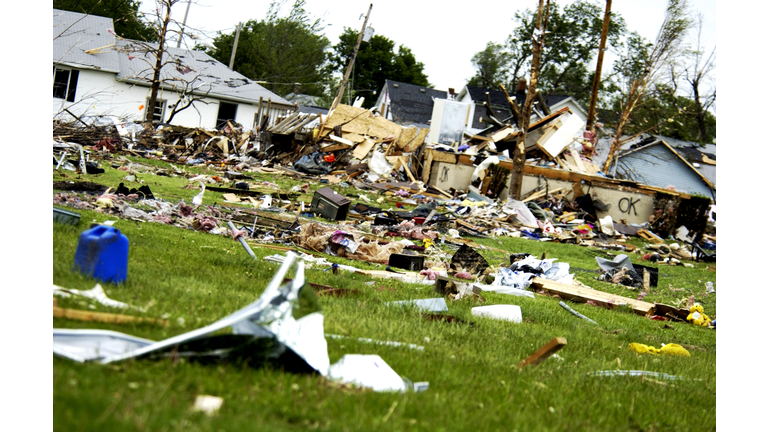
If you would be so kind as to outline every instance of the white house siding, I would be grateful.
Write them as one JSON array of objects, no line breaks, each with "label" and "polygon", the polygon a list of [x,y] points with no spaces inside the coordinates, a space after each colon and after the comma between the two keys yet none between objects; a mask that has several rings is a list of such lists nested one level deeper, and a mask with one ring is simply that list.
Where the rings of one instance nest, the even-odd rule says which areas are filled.
[{"label": "white house siding", "polygon": [[64,99],[52,98],[53,104],[53,118],[71,118],[64,110],[65,108],[77,116],[88,115],[104,115],[109,114],[121,116],[125,108],[121,100],[125,95],[125,88],[120,88],[115,81],[116,73],[103,72],[85,69],[67,68],[79,70],[79,74],[75,96],[75,102],[68,102]]},{"label": "white house siding", "polygon": [[582,121],[586,123],[587,119],[587,113],[583,111],[583,109],[578,105],[570,98],[562,102],[563,103],[553,105],[550,109],[553,112],[563,108],[563,107],[568,106],[571,112],[575,115],[579,117]]},{"label": "white house siding", "polygon": [[[71,116],[63,108],[67,109],[76,116],[106,115],[114,116],[129,121],[140,121],[144,118],[146,106],[150,93],[150,87],[115,80],[117,74],[78,68],[79,72],[75,102],[68,102],[63,99],[53,98],[53,117],[71,120]],[[189,127],[199,127],[207,129],[215,129],[220,100],[211,97],[195,102],[193,106],[178,113],[172,120],[171,124]],[[235,121],[243,125],[245,130],[252,130],[255,116],[258,111],[258,103],[254,104],[226,101],[238,105]],[[158,98],[166,101],[165,121],[170,116],[170,108],[178,99],[178,93],[160,88]],[[270,124],[274,124],[278,116],[284,116],[287,112],[285,107],[273,105],[270,111],[271,115]],[[264,102],[264,111],[267,103]]]}]

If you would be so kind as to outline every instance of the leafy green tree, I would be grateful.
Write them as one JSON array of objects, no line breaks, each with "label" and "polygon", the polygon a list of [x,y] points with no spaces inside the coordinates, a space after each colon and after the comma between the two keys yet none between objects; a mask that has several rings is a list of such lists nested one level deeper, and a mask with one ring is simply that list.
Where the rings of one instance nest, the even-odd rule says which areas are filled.
[{"label": "leafy green tree", "polygon": [[492,88],[496,88],[498,84],[502,84],[512,89],[516,87],[509,87],[513,77],[510,76],[510,71],[506,67],[510,59],[510,55],[505,50],[503,45],[492,42],[488,42],[485,49],[475,54],[472,58],[472,64],[477,69],[476,73],[467,83],[471,85]]},{"label": "leafy green tree", "polygon": [[[283,17],[278,16],[284,1],[271,3],[266,19],[260,20],[249,20],[241,27],[233,69],[253,80],[266,82],[265,87],[280,95],[285,95],[296,90],[297,84],[301,93],[316,96],[324,95],[327,85],[326,48],[330,46],[329,40],[321,34],[324,27],[321,19],[312,19],[304,8],[305,0],[296,0],[287,16]],[[214,40],[215,49],[208,49],[208,54],[225,64],[229,65],[236,32],[228,34],[219,33]]]},{"label": "leafy green tree", "polygon": [[[603,171],[608,172],[616,152],[622,144],[632,137],[622,138],[622,135],[629,124],[637,118],[633,115],[635,110],[654,98],[653,89],[658,90],[663,82],[663,72],[669,69],[674,70],[674,64],[683,51],[685,37],[692,24],[689,10],[689,0],[668,0],[663,21],[654,44],[645,48],[641,45],[637,46],[640,52],[635,54],[637,63],[629,72],[630,76],[624,82],[625,86],[618,99],[621,108],[619,117],[615,127],[615,136],[603,166]],[[625,85],[631,82],[629,88]]]},{"label": "leafy green tree", "polygon": [[[591,95],[593,71],[588,70],[587,66],[596,55],[599,47],[604,12],[599,5],[583,0],[579,0],[562,8],[555,2],[550,3],[546,39],[541,56],[541,68],[538,87],[543,95],[558,94],[566,94],[572,96],[584,106],[588,106]],[[472,60],[478,71],[470,82],[491,87],[503,84],[508,88],[515,89],[518,78],[526,78],[530,73],[532,54],[531,42],[534,31],[537,10],[526,9],[515,13],[513,20],[515,24],[515,30],[509,35],[504,44],[489,43],[484,50],[477,53]],[[612,12],[608,33],[608,46],[619,47],[622,43],[622,36],[626,31],[625,21],[618,13]],[[494,85],[489,85],[489,81],[494,81]]]},{"label": "leafy green tree", "polygon": [[113,19],[115,32],[120,36],[129,39],[153,42],[157,42],[157,32],[153,29],[151,25],[144,21],[142,15],[139,11],[140,1],[136,0],[53,0],[53,8],[56,9],[70,11],[111,18]]},{"label": "leafy green tree", "polygon": [[[693,99],[676,94],[675,89],[667,84],[657,84],[654,89],[646,94],[633,111],[631,117],[624,127],[625,135],[632,136],[646,132],[692,142],[700,142],[700,123],[696,103]],[[705,111],[703,117],[704,131],[707,136],[715,136],[716,130],[716,118],[710,111]],[[610,121],[606,122],[607,126],[615,128],[622,108],[622,101],[617,98],[613,102],[611,111],[613,115]]]},{"label": "leafy green tree", "polygon": [[[358,95],[366,97],[363,106],[367,108],[372,107],[375,102],[374,92],[380,91],[386,79],[428,87],[432,87],[423,71],[424,64],[417,61],[413,53],[408,47],[401,45],[395,50],[395,42],[381,35],[373,35],[369,41],[361,43],[354,65],[349,86],[353,95]],[[354,51],[354,47],[358,36],[358,31],[345,27],[338,44],[332,47],[334,52],[331,58],[332,69],[343,74]]]}]

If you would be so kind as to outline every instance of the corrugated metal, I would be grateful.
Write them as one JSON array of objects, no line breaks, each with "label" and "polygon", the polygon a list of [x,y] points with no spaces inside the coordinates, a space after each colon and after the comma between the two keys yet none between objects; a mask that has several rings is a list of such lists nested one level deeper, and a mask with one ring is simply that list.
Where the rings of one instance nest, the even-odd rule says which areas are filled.
[{"label": "corrugated metal", "polygon": [[691,194],[698,194],[711,197],[710,189],[697,173],[665,146],[661,142],[645,148],[619,157],[617,175],[644,184],[663,188],[672,185],[676,190]]}]

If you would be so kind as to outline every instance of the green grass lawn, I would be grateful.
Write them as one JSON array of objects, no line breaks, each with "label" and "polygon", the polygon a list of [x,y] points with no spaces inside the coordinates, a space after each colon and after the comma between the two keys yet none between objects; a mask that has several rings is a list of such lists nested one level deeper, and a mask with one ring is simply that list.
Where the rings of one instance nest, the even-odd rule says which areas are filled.
[{"label": "green grass lawn", "polygon": [[[388,301],[436,297],[431,286],[407,284],[346,273],[337,275],[315,268],[304,271],[309,282],[360,290],[356,296],[319,298],[325,318],[325,333],[422,345],[424,350],[369,344],[352,339],[327,339],[331,364],[346,354],[378,354],[399,374],[413,381],[429,381],[429,389],[420,393],[378,393],[330,383],[318,375],[288,374],[274,367],[252,368],[227,363],[211,366],[185,361],[127,361],[110,365],[80,364],[58,357],[53,358],[53,430],[237,431],[242,430],[303,430],[546,431],[595,430],[604,431],[704,431],[716,429],[716,331],[685,323],[653,321],[620,308],[609,310],[584,304],[568,304],[599,324],[579,319],[557,305],[560,299],[538,295],[533,299],[485,292],[486,304],[513,304],[521,306],[524,322],[519,324],[474,317],[469,308],[479,305],[468,299],[448,304],[450,313],[464,322],[452,323],[425,320],[416,310],[386,307]],[[106,324],[54,318],[53,328],[95,328],[112,330],[159,341],[214,322],[259,298],[278,266],[262,259],[278,251],[252,246],[259,260],[254,261],[233,239],[156,223],[131,221],[93,211],[78,210],[82,217],[78,226],[53,224],[53,284],[72,289],[91,289],[97,281],[72,271],[79,234],[92,224],[116,219],[115,227],[130,239],[128,278],[122,285],[101,284],[110,298],[148,309],[142,316],[169,318],[169,327],[147,324]],[[508,252],[479,251],[493,266],[508,264],[508,253],[525,252],[569,263],[578,280],[594,288],[634,298],[639,292],[597,281],[596,249],[506,237],[495,239],[476,239],[478,243]],[[706,295],[705,282],[717,280],[713,264],[695,264],[695,268],[659,266],[659,285],[650,291],[644,301],[670,303],[693,294],[713,319],[716,311],[716,294]],[[200,189],[185,189],[187,178],[138,174],[155,195],[174,203],[183,198],[188,204]],[[539,365],[518,370],[515,365],[555,337],[567,338],[567,346]],[[691,358],[634,353],[627,346],[634,341],[659,348],[662,343],[677,343],[688,348]],[[645,370],[679,376],[680,380],[634,377],[597,377],[588,374],[608,370]],[[224,405],[214,417],[191,411],[196,395],[212,395],[224,398]],[[59,307],[132,314],[72,298],[58,298]],[[115,187],[127,173],[105,165],[106,173],[85,179]],[[285,191],[303,181],[263,175],[257,180],[278,182]],[[328,256],[328,260],[373,270],[384,267]],[[221,195],[207,190],[205,204],[222,203]],[[76,180],[77,175],[55,173],[52,180]],[[165,162],[131,159],[142,164],[169,167]],[[356,201],[357,189],[339,189]],[[312,191],[326,185],[312,184]],[[631,254],[636,263],[641,255]]]}]

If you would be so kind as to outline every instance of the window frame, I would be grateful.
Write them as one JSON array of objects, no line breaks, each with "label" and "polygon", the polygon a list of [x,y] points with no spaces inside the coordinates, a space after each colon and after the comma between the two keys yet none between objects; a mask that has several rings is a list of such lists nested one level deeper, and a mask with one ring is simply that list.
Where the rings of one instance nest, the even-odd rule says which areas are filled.
[{"label": "window frame", "polygon": [[[166,113],[167,104],[167,100],[158,98],[156,100],[156,107],[151,110],[153,111],[151,121],[153,122],[157,120],[158,122],[163,124]],[[155,117],[157,116],[156,108],[159,103],[160,107],[160,111],[159,118]],[[149,104],[149,98],[147,98],[146,105],[146,109],[150,109]]]},{"label": "window frame", "polygon": [[[79,70],[72,68],[53,65],[53,97],[56,99],[61,99],[70,102],[75,102],[76,93],[79,75]],[[66,79],[62,80],[57,80],[57,75],[66,72]],[[63,89],[63,94],[60,90],[57,93],[57,89]]]},{"label": "window frame", "polygon": [[[222,124],[226,124],[226,121],[230,120],[234,122],[236,121],[237,113],[239,108],[239,104],[231,102],[219,100],[219,106],[217,112],[216,127],[219,128]],[[222,103],[223,104],[234,106],[234,110],[232,118],[222,119],[221,116]]]}]

